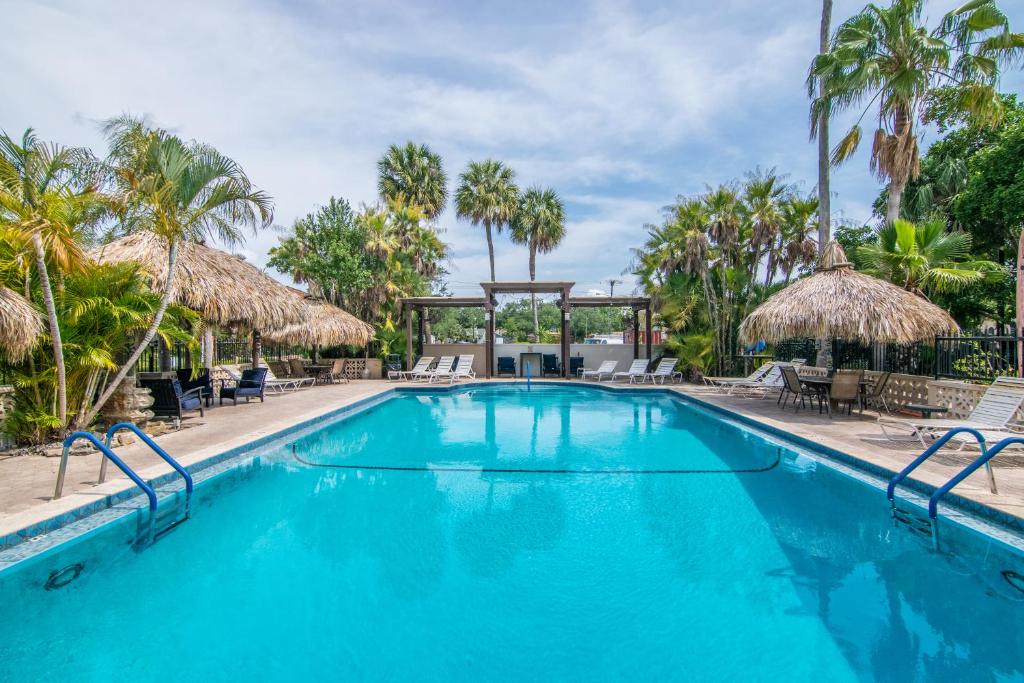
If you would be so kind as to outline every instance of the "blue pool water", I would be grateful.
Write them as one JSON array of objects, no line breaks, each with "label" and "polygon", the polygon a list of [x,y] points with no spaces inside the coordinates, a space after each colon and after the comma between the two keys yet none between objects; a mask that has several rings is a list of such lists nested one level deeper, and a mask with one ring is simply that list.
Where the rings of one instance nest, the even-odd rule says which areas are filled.
[{"label": "blue pool water", "polygon": [[[144,681],[381,680],[573,680],[1024,681],[1024,597],[1000,575],[1005,569],[1024,574],[1023,558],[1009,547],[947,522],[945,540],[956,553],[930,553],[927,539],[891,523],[882,492],[793,449],[668,396],[498,386],[440,395],[401,395],[347,419],[284,439],[234,482],[200,488],[194,517],[143,552],[129,548],[135,525],[126,523],[0,574],[0,681]],[[78,561],[85,567],[78,579],[58,590],[42,589],[49,573]]]}]

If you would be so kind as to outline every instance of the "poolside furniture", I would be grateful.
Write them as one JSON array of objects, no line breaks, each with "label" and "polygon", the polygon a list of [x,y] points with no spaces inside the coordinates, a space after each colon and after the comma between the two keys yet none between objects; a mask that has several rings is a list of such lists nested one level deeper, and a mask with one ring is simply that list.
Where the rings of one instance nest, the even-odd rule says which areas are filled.
[{"label": "poolside furniture", "polygon": [[602,362],[597,369],[587,369],[581,368],[579,376],[584,380],[592,378],[599,382],[606,376],[611,377],[615,371],[618,362],[612,360],[608,360]]},{"label": "poolside furniture", "polygon": [[663,357],[653,371],[645,373],[641,379],[641,383],[646,383],[647,379],[651,379],[652,383],[657,384],[659,379],[662,385],[672,376],[677,360],[676,358]]},{"label": "poolside furniture", "polygon": [[205,388],[200,386],[185,391],[178,379],[159,378],[157,379],[140,379],[140,386],[149,389],[154,401],[150,408],[154,414],[182,418],[185,412],[199,410],[200,417],[204,417],[203,403]]},{"label": "poolside furniture", "polygon": [[[316,375],[311,375],[300,358],[291,358],[287,361],[289,369],[289,374],[290,378],[305,378],[309,376],[315,377]],[[321,366],[312,365],[309,367],[319,367]]]},{"label": "poolside furniture", "polygon": [[192,377],[194,368],[183,368],[176,371],[177,378],[184,392],[189,392],[197,388],[203,388],[202,396],[204,399],[207,407],[209,407],[212,401],[214,392],[209,368],[199,368],[194,380]]},{"label": "poolside furniture", "polygon": [[[235,382],[235,386],[222,385],[220,389],[220,402],[221,406],[226,398],[231,399],[236,406],[238,398],[245,398],[247,404],[251,398],[258,397],[262,403],[265,399],[264,394],[269,368],[260,367],[243,371],[239,379]],[[223,383],[232,380],[222,380]]]},{"label": "poolside furniture", "polygon": [[884,395],[888,383],[892,374],[891,372],[884,372],[876,378],[874,382],[868,390],[864,397],[865,404],[868,406],[873,406],[877,407],[879,403],[884,409],[886,413],[891,412]]},{"label": "poolside furniture", "polygon": [[474,354],[464,354],[458,356],[456,364],[447,371],[440,370],[433,373],[429,380],[431,382],[437,381],[447,377],[452,385],[456,379],[461,379],[468,378],[475,379],[476,375],[472,367],[474,358]]},{"label": "poolside furniture", "polygon": [[497,358],[497,369],[496,374],[499,376],[506,375],[515,376],[516,372],[516,363],[514,357],[503,356]]},{"label": "poolside furniture", "polygon": [[350,381],[345,372],[346,360],[342,358],[343,359],[334,359],[328,372],[326,372],[324,376],[329,383],[340,382],[349,383]]},{"label": "poolside furniture", "polygon": [[386,359],[384,364],[384,368],[387,374],[387,378],[391,380],[399,378],[402,371],[402,365],[401,356],[397,354],[389,354]]},{"label": "poolside furniture", "polygon": [[815,389],[805,386],[795,368],[791,366],[783,366],[781,369],[781,375],[783,379],[783,385],[776,403],[785,408],[789,401],[789,397],[792,396],[795,412],[801,408],[806,406],[806,397],[821,399],[820,393]]},{"label": "poolside furniture", "polygon": [[448,376],[452,371],[457,356],[453,356],[442,356],[434,367],[419,373],[411,372],[408,377],[413,380],[425,380],[429,383],[433,381],[436,375]]},{"label": "poolside furniture", "polygon": [[569,376],[577,376],[582,369],[584,364],[584,360],[582,356],[569,357]]},{"label": "poolside furniture", "polygon": [[[1003,384],[992,383],[966,419],[949,419],[937,420],[907,419],[881,416],[877,422],[884,434],[892,439],[889,429],[900,428],[910,430],[909,437],[916,437],[927,448],[927,437],[937,437],[948,430],[957,427],[969,427],[984,432],[995,432],[1001,435],[1009,435],[1011,431],[1008,426],[1024,401],[1024,390]],[[973,438],[959,434],[952,438],[961,448],[973,442]]]},{"label": "poolside furniture", "polygon": [[770,361],[757,368],[745,378],[705,376],[702,378],[705,385],[709,388],[725,393],[729,393],[728,391],[733,385],[748,382],[757,382],[770,372],[772,368],[777,364],[773,361]]},{"label": "poolside furniture", "polygon": [[787,367],[796,368],[789,363],[783,362],[775,362],[767,372],[755,381],[742,380],[728,384],[728,395],[735,395],[764,398],[776,390],[781,391],[784,385],[784,381],[781,368]]},{"label": "poolside furniture", "polygon": [[413,375],[418,375],[426,372],[434,360],[434,356],[422,356],[417,361],[411,370],[406,371],[401,369],[395,370],[388,369],[388,381],[401,379],[410,380]]},{"label": "poolside furniture", "polygon": [[301,388],[311,386],[315,383],[316,379],[312,377],[280,378],[276,377],[272,369],[267,366],[266,381],[266,388],[278,391],[281,393],[291,390],[296,391]]},{"label": "poolside furniture", "polygon": [[[863,413],[863,408],[861,387],[864,381],[863,370],[839,370],[833,376],[831,385],[828,389],[827,399],[829,403],[833,402],[837,403],[837,407],[843,403],[847,403],[847,415],[852,414],[853,403],[857,402],[861,407]],[[829,404],[829,414],[831,417],[831,408]]]},{"label": "poolside furniture", "polygon": [[634,359],[629,368],[625,371],[620,371],[612,373],[612,380],[623,379],[628,379],[630,383],[634,383],[637,378],[643,378],[647,371],[649,359]]},{"label": "poolside furniture", "polygon": [[542,354],[542,375],[545,376],[552,375],[557,376],[561,374],[557,355],[555,354]]}]

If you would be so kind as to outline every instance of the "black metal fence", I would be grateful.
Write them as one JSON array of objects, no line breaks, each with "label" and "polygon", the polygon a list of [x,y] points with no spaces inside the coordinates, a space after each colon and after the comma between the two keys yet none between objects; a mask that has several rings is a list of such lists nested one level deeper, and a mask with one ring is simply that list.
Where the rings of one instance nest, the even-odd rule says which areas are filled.
[{"label": "black metal fence", "polygon": [[[149,345],[142,353],[137,368],[139,372],[154,372],[192,367],[192,359],[189,348],[184,344],[176,343],[169,347],[158,339]],[[238,364],[251,362],[252,350],[252,343],[250,339],[237,339],[228,338],[215,340],[214,364]],[[294,355],[304,355],[309,350],[304,347],[262,343],[262,356],[266,359],[280,360],[283,356]]]},{"label": "black metal fence", "polygon": [[1017,355],[1018,337],[988,335],[970,337],[936,337],[934,346],[936,359],[935,378],[946,377],[965,379],[988,380],[1001,375],[1016,375],[1019,361]]}]

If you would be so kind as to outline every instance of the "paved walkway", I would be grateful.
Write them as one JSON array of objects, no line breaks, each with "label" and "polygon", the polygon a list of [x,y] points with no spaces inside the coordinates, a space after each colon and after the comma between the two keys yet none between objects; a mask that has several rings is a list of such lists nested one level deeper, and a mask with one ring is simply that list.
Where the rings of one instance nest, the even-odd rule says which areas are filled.
[{"label": "paved walkway", "polygon": [[[362,380],[348,384],[321,386],[285,395],[269,396],[266,402],[212,407],[203,418],[186,419],[182,430],[157,437],[157,442],[185,466],[396,386],[384,381]],[[39,456],[0,457],[0,536],[7,534],[128,487],[131,483],[113,467],[108,468],[108,482],[96,486],[101,457],[96,453],[71,457],[63,498],[51,500],[60,458]],[[899,470],[922,450],[918,442],[898,443],[886,439],[874,421],[874,415],[829,418],[809,409],[797,413],[779,408],[773,399],[748,399],[715,395],[691,384],[671,388],[696,397],[890,469]],[[1012,450],[994,460],[1000,495],[991,495],[981,470],[958,487],[956,492],[1024,519],[1024,453]],[[919,469],[916,477],[935,486],[944,483],[972,459],[971,452],[958,453],[943,451]],[[140,442],[115,450],[147,480],[170,470]]]}]

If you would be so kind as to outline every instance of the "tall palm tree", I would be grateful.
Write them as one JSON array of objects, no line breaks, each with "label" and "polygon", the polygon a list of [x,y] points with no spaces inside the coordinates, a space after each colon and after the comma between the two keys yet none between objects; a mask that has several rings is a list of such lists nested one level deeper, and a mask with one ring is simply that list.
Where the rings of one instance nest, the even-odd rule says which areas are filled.
[{"label": "tall palm tree", "polygon": [[885,225],[879,230],[875,243],[859,247],[854,255],[865,267],[865,271],[883,278],[921,296],[931,292],[954,292],[977,282],[998,280],[1005,276],[1005,270],[997,263],[981,260],[965,260],[970,257],[971,237],[967,232],[947,232],[945,223],[940,219],[916,224],[898,218],[894,223]]},{"label": "tall palm tree", "polygon": [[85,258],[77,240],[77,230],[102,203],[93,183],[79,183],[81,173],[88,160],[88,153],[83,150],[44,144],[29,128],[18,143],[5,133],[0,134],[0,227],[6,240],[31,245],[47,318],[57,377],[57,416],[61,431],[67,426],[67,382],[63,344],[49,268],[52,264],[60,273],[78,269]]},{"label": "tall palm tree", "polygon": [[1020,59],[1024,50],[1024,35],[1010,32],[1008,21],[994,0],[972,0],[946,15],[939,26],[929,31],[922,21],[923,0],[895,0],[886,8],[871,4],[838,28],[828,51],[815,57],[807,81],[809,94],[815,96],[811,108],[811,134],[817,136],[819,123],[830,113],[868,103],[855,124],[837,144],[832,154],[832,164],[840,164],[854,154],[862,137],[861,122],[871,109],[877,106],[878,124],[872,139],[871,169],[888,184],[886,220],[889,224],[899,218],[903,193],[908,181],[919,176],[918,135],[914,124],[923,118],[926,97],[937,87],[951,85],[959,89],[963,109],[978,123],[994,123],[1001,116],[1001,102],[997,93],[1000,65]]},{"label": "tall palm tree", "polygon": [[168,246],[167,274],[159,306],[139,343],[89,411],[78,419],[79,426],[88,426],[117,389],[156,335],[173,295],[178,251],[181,242],[212,236],[227,244],[236,244],[240,239],[239,226],[268,227],[273,221],[273,205],[270,196],[255,188],[239,165],[210,146],[195,142],[187,143],[163,130],[149,127],[142,119],[126,116],[109,120],[104,128],[111,147],[109,165],[114,189],[116,213],[126,231],[147,230],[164,239]]},{"label": "tall palm tree", "polygon": [[781,231],[779,264],[785,276],[784,283],[788,285],[795,270],[814,263],[819,249],[818,244],[811,236],[816,227],[820,228],[821,222],[815,227],[814,222],[819,212],[819,200],[814,196],[802,197],[794,195],[787,198],[782,207],[783,221]]},{"label": "tall palm tree", "polygon": [[[830,175],[829,152],[829,132],[830,118],[828,108],[823,106],[818,113],[817,133],[818,141],[818,205],[820,209],[818,213],[818,227],[817,246],[819,254],[823,253],[825,247],[831,239],[830,222]],[[831,27],[831,18],[833,6],[833,0],[822,0],[822,10],[819,35],[819,54],[825,54],[828,50]],[[817,83],[818,95],[822,93],[821,83]]]},{"label": "tall palm tree", "polygon": [[[510,235],[513,242],[527,246],[529,251],[529,274],[531,283],[536,280],[536,253],[549,253],[556,248],[565,236],[565,212],[563,204],[555,191],[550,188],[532,187],[524,193],[520,199],[518,208],[510,227]],[[534,333],[535,337],[539,339],[539,326],[535,293],[531,293]]]},{"label": "tall palm tree", "polygon": [[443,212],[447,197],[447,178],[442,166],[441,157],[424,144],[418,145],[410,141],[402,146],[392,144],[378,162],[378,188],[381,198],[386,201],[404,197],[406,201],[419,207],[429,219],[434,220]]},{"label": "tall palm tree", "polygon": [[455,194],[455,200],[458,217],[468,219],[475,225],[483,225],[486,233],[489,257],[491,282],[496,280],[492,228],[500,233],[503,227],[511,221],[518,207],[518,188],[514,181],[515,172],[498,160],[488,159],[481,162],[470,162],[466,171],[460,175],[460,183]]}]

